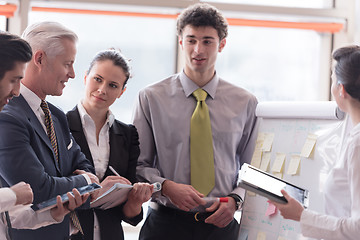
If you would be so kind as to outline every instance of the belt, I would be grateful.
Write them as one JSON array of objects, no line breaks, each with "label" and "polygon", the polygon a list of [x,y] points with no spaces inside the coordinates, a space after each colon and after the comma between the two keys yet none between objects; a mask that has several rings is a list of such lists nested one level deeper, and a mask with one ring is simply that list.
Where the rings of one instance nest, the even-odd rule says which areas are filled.
[{"label": "belt", "polygon": [[204,222],[205,219],[214,213],[215,212],[188,212],[177,209],[172,208],[161,205],[154,202],[150,203],[150,208],[154,211],[155,211],[159,214],[180,218],[181,218],[188,221],[200,222]]}]

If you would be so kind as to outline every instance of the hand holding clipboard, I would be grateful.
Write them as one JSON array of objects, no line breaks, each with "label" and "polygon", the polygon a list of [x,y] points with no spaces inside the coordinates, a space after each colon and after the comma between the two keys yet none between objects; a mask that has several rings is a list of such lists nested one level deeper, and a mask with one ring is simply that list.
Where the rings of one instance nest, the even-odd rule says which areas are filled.
[{"label": "hand holding clipboard", "polygon": [[[120,176],[110,165],[109,168],[116,176],[116,177],[120,177],[124,179],[124,183],[117,182],[112,182],[112,186],[106,191],[104,192],[94,200],[90,203],[91,208],[96,208],[107,209],[112,208],[121,204],[125,202],[128,198],[130,192],[134,187],[136,184],[132,185],[127,179]],[[156,192],[161,190],[161,184],[157,182],[151,185],[155,186],[153,188],[153,192]],[[112,179],[116,181],[115,176],[110,176],[107,178]],[[110,179],[109,182],[110,184]]]}]

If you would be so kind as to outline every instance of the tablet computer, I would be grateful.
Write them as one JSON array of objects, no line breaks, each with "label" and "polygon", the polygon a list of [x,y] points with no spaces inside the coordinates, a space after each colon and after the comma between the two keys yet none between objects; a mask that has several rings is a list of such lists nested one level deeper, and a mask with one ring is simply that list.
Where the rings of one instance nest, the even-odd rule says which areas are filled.
[{"label": "tablet computer", "polygon": [[[43,212],[56,206],[56,197],[54,197],[43,202],[36,204],[34,204],[30,207],[35,211]],[[101,188],[101,186],[95,183],[91,183],[91,184],[77,188],[78,192],[79,190],[80,195],[84,195],[85,193],[89,193]],[[60,194],[63,203],[69,200],[67,195],[66,193],[61,195]]]},{"label": "tablet computer", "polygon": [[308,207],[309,203],[309,191],[305,189],[301,188],[283,180],[263,171],[248,164],[244,163],[241,168],[239,176],[239,186],[243,188],[258,194],[267,198],[273,201],[281,203],[287,203],[287,201],[280,191],[283,189],[288,192],[288,194],[297,200],[306,208]]}]

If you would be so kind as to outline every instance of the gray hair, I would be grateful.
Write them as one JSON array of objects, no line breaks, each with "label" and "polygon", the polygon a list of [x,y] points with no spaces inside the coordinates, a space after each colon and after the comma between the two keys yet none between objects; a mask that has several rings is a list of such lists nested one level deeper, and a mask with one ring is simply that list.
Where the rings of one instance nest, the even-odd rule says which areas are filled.
[{"label": "gray hair", "polygon": [[71,30],[56,22],[39,22],[41,23],[36,23],[27,27],[21,36],[27,41],[28,41],[34,53],[39,50],[43,50],[49,57],[54,57],[58,55],[64,51],[64,47],[62,41],[64,39],[68,39],[76,43],[78,39],[77,35]]}]

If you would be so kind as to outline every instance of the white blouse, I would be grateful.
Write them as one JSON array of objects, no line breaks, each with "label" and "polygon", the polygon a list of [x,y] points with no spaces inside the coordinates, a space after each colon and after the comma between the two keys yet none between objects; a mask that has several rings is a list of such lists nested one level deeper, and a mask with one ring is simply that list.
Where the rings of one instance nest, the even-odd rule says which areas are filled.
[{"label": "white blouse", "polygon": [[110,151],[109,134],[109,130],[113,123],[115,119],[113,115],[109,109],[107,119],[104,125],[101,129],[99,135],[99,143],[97,143],[96,131],[96,127],[94,122],[90,115],[86,111],[82,104],[80,102],[77,106],[81,120],[83,129],[91,154],[94,164],[96,175],[101,182],[103,178],[108,166]]},{"label": "white blouse", "polygon": [[351,239],[360,239],[360,123],[352,129],[347,138],[344,149],[341,151],[339,160],[331,171],[327,180],[324,191],[325,199],[325,211],[327,215],[319,214],[308,210],[304,210],[301,217],[300,222],[302,230],[302,234],[307,237],[317,238],[342,240]]},{"label": "white blouse", "polygon": [[[19,205],[15,206],[16,200],[16,196],[14,192],[9,188],[0,188],[0,212],[9,211],[10,220],[13,228],[21,228],[34,229],[51,224],[57,223],[52,217],[49,210],[39,213],[33,211],[30,205]],[[0,240],[6,239],[6,228],[5,219],[1,218],[0,221]]]},{"label": "white blouse", "polygon": [[[109,109],[107,119],[104,125],[101,129],[99,135],[99,143],[97,143],[96,131],[96,127],[94,122],[90,115],[86,111],[81,102],[77,106],[81,120],[82,125],[83,129],[91,154],[94,164],[95,172],[100,181],[102,181],[106,171],[108,167],[110,154],[110,147],[109,130],[116,119]],[[100,228],[98,218],[94,212],[94,229],[93,240],[100,240]]]}]

